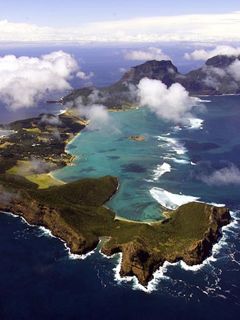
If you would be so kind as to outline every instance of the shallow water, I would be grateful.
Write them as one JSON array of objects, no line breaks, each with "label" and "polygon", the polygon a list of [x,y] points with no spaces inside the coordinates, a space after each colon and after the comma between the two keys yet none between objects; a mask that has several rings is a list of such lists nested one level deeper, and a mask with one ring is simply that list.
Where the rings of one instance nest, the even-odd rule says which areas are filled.
[{"label": "shallow water", "polygon": [[[107,127],[92,131],[87,128],[67,147],[67,151],[77,156],[74,166],[66,167],[55,172],[56,177],[65,181],[71,181],[86,177],[98,177],[106,175],[113,175],[119,177],[120,189],[116,196],[112,198],[108,205],[117,212],[120,216],[136,220],[154,220],[161,219],[161,208],[158,202],[164,205],[164,198],[157,201],[157,196],[152,197],[153,192],[161,197],[161,189],[165,189],[171,196],[172,201],[180,204],[185,195],[195,197],[202,201],[224,203],[234,209],[239,200],[239,186],[209,186],[202,182],[201,177],[210,174],[217,169],[231,164],[239,165],[239,157],[236,151],[240,148],[240,140],[236,132],[239,128],[240,116],[239,97],[216,97],[206,104],[207,110],[196,118],[201,116],[202,122],[198,121],[198,126],[182,127],[170,125],[157,118],[145,108],[123,112],[111,113],[111,119]],[[145,141],[139,142],[128,139],[132,135],[141,135],[145,136]]]}]

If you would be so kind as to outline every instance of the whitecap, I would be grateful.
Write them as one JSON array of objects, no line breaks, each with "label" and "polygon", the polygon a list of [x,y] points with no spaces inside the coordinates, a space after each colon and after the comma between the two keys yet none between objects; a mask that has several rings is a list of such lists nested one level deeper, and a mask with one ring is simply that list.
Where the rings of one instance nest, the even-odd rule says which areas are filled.
[{"label": "whitecap", "polygon": [[187,265],[185,262],[181,261],[178,264],[181,268],[187,271],[191,271],[195,272],[200,270],[207,265],[209,265],[213,262],[217,261],[217,256],[221,251],[223,247],[228,245],[227,241],[228,237],[227,233],[232,231],[232,229],[235,229],[237,224],[234,213],[232,212],[231,211],[231,215],[233,219],[230,224],[227,225],[222,227],[222,236],[218,242],[213,245],[212,250],[212,255],[207,258],[200,264],[191,266]]},{"label": "whitecap", "polygon": [[192,129],[203,129],[203,126],[204,120],[203,120],[199,118],[189,118],[188,121],[189,121],[189,125],[186,125],[185,128]]},{"label": "whitecap", "polygon": [[153,275],[153,279],[149,282],[147,286],[142,286],[144,285],[140,284],[136,276],[123,276],[123,278],[120,274],[122,259],[122,252],[116,255],[118,255],[118,260],[116,265],[113,269],[114,273],[114,279],[118,284],[127,283],[132,283],[132,287],[134,290],[138,290],[142,291],[146,293],[151,293],[156,290],[157,290],[157,286],[160,280],[164,279],[168,280],[171,279],[164,274],[166,271],[169,264],[168,261],[164,262],[163,266],[156,270]]},{"label": "whitecap", "polygon": [[49,237],[56,238],[49,229],[46,228],[42,226],[39,226],[39,230],[41,231],[41,236],[45,236]]},{"label": "whitecap", "polygon": [[[165,142],[168,147],[176,153],[176,154],[181,155],[185,154],[187,151],[183,144],[180,143],[177,139],[171,138],[164,136],[157,136],[158,141],[162,141]],[[161,148],[161,145],[160,146]]]},{"label": "whitecap", "polygon": [[26,224],[31,227],[34,226],[29,223],[28,222],[23,216],[18,215],[11,212],[2,211],[0,211],[6,215],[8,215],[15,218],[20,218],[20,221]]},{"label": "whitecap", "polygon": [[[107,256],[108,259],[118,255],[117,265],[113,268],[114,274],[114,279],[118,284],[127,283],[132,283],[132,288],[135,290],[140,290],[148,294],[153,292],[157,290],[160,281],[165,280],[171,281],[170,277],[166,275],[169,266],[174,267],[179,267],[187,271],[196,272],[208,265],[217,260],[217,255],[222,247],[227,245],[227,235],[226,231],[232,231],[232,229],[236,229],[240,219],[237,218],[235,214],[232,211],[231,214],[233,221],[229,225],[222,227],[222,231],[223,235],[221,239],[217,243],[213,245],[212,251],[212,255],[206,259],[201,264],[190,266],[185,263],[182,260],[178,262],[172,263],[165,261],[163,265],[156,270],[153,275],[153,279],[150,281],[146,287],[140,284],[136,276],[127,276],[121,277],[120,274],[122,259],[122,253],[115,254],[110,257]],[[105,254],[100,253],[105,257]]]},{"label": "whitecap", "polygon": [[182,130],[183,128],[180,126],[175,126],[173,129],[174,132],[177,132]]},{"label": "whitecap", "polygon": [[164,156],[163,159],[169,160],[179,164],[188,164],[190,163],[189,160],[185,159],[179,159],[175,157]]},{"label": "whitecap", "polygon": [[[199,102],[204,103],[210,103],[213,101],[205,99],[200,99],[199,97]],[[206,95],[207,98],[209,95]]]},{"label": "whitecap", "polygon": [[157,165],[157,168],[153,170],[153,180],[156,181],[164,174],[168,172],[171,172],[171,165],[165,162],[161,165]]},{"label": "whitecap", "polygon": [[199,200],[199,197],[190,196],[186,195],[178,194],[171,193],[161,188],[153,187],[154,188],[150,189],[150,193],[153,198],[164,207],[171,210],[174,209],[175,209],[179,206],[187,203],[192,202]]},{"label": "whitecap", "polygon": [[38,227],[39,231],[41,232],[40,235],[41,236],[45,236],[53,238],[56,238],[62,242],[63,242],[64,246],[66,249],[67,250],[69,259],[74,260],[83,260],[90,256],[91,255],[97,250],[95,249],[91,251],[86,254],[78,255],[80,254],[75,254],[71,253],[71,251],[64,240],[52,234],[52,232],[48,229],[42,226],[38,226],[33,224],[28,223],[28,221],[22,216],[14,214],[10,212],[0,211],[7,215],[9,215],[16,218],[20,218],[22,222],[26,223],[28,226],[33,227]]},{"label": "whitecap", "polygon": [[72,260],[84,260],[90,256],[94,253],[95,253],[96,249],[93,250],[85,254],[73,254],[70,249],[65,242],[64,245],[67,251],[69,259]]},{"label": "whitecap", "polygon": [[225,207],[225,204],[216,203],[214,202],[209,202],[211,203],[207,203],[216,207]]}]

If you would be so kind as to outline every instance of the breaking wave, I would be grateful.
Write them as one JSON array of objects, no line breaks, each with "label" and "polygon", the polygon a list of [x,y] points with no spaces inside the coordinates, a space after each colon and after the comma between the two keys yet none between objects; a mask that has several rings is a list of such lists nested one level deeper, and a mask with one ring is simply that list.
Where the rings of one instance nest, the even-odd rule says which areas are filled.
[{"label": "breaking wave", "polygon": [[[174,152],[178,155],[182,155],[186,153],[187,151],[187,150],[182,143],[180,143],[177,139],[171,138],[164,136],[157,136],[158,141],[160,141],[164,143],[164,144],[170,148],[170,150]],[[160,147],[162,146],[161,144]]]},{"label": "breaking wave", "polygon": [[165,208],[172,210],[177,208],[177,207],[187,203],[199,200],[199,197],[189,196],[188,195],[176,194],[169,192],[161,188],[153,187],[150,191],[151,196],[162,206]]},{"label": "breaking wave", "polygon": [[171,165],[165,162],[161,165],[158,165],[156,169],[153,170],[153,180],[156,181],[164,174],[168,172],[171,172]]},{"label": "breaking wave", "polygon": [[204,120],[203,120],[199,118],[190,118],[188,119],[189,121],[189,125],[185,126],[185,128],[192,129],[203,129],[203,126]]}]

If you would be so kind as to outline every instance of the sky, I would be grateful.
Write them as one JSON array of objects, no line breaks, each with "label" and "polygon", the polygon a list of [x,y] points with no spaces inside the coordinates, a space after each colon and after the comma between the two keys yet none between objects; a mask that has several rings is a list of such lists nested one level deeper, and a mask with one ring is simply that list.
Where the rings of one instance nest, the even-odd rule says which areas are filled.
[{"label": "sky", "polygon": [[95,0],[82,1],[76,0],[43,0],[39,1],[25,0],[12,0],[4,1],[0,0],[0,42],[45,42],[49,41],[76,42],[144,42],[173,41],[240,41],[240,4],[239,0],[222,1],[218,0],[205,1],[179,0],[124,0],[120,1],[104,0],[99,1]]},{"label": "sky", "polygon": [[6,19],[13,22],[25,22],[42,26],[51,26],[55,27],[68,26],[76,26],[82,23],[111,20],[128,19],[138,17],[144,17],[187,14],[198,14],[223,13],[236,11],[240,11],[240,4],[239,0],[231,0],[227,1],[215,0],[208,1],[176,0],[125,0],[118,1],[106,0],[83,0],[43,0],[39,1],[25,0],[10,0],[6,1],[0,1],[0,15],[1,19]]}]

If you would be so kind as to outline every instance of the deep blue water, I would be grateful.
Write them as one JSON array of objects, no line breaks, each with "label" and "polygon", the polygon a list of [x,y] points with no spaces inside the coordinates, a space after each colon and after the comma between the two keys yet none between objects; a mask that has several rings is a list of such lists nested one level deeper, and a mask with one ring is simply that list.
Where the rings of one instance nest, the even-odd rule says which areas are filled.
[{"label": "deep blue water", "polygon": [[[150,294],[138,289],[133,282],[118,282],[115,269],[119,258],[106,259],[96,252],[84,260],[74,260],[69,258],[68,252],[60,240],[50,237],[41,229],[27,225],[21,219],[7,215],[0,215],[0,319],[12,320],[25,319],[182,319],[238,319],[240,310],[240,214],[239,185],[210,186],[203,182],[200,178],[231,164],[240,168],[240,97],[212,97],[210,103],[206,103],[206,112],[195,115],[204,120],[202,129],[194,129],[184,128],[180,130],[159,120],[146,109],[142,109],[125,113],[115,113],[111,115],[113,122],[119,130],[110,135],[101,131],[85,131],[67,149],[80,157],[76,162],[76,166],[67,168],[57,174],[70,181],[83,176],[97,176],[102,174],[115,172],[119,175],[121,186],[119,194],[108,204],[120,215],[138,220],[147,219],[157,219],[161,217],[161,210],[158,203],[149,192],[152,188],[162,188],[173,194],[183,194],[198,197],[205,201],[224,203],[232,209],[234,220],[230,227],[225,228],[220,243],[214,247],[213,257],[206,262],[202,268],[189,269],[182,265],[171,265],[163,268],[156,281],[150,285],[153,290]],[[165,162],[171,165],[171,171],[154,180],[154,169]],[[139,143],[128,140],[128,135],[145,134],[146,142]],[[173,161],[178,160],[185,160],[185,164]],[[175,145],[165,139],[174,139]],[[125,194],[125,190],[131,193],[131,197]],[[184,145],[185,153],[179,152]],[[139,185],[140,194],[136,193]],[[114,142],[118,148],[113,149]]]}]

